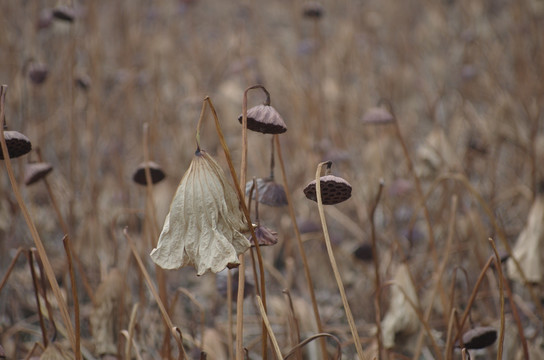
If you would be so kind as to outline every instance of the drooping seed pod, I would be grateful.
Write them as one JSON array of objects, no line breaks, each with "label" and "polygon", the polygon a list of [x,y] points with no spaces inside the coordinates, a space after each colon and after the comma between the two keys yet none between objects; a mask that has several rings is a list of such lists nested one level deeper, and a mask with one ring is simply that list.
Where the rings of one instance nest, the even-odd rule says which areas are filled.
[{"label": "drooping seed pod", "polygon": [[319,20],[317,19],[321,19],[324,13],[323,7],[320,3],[312,1],[307,1],[303,6],[303,16],[307,18]]},{"label": "drooping seed pod", "polygon": [[28,70],[28,74],[29,78],[33,84],[38,85],[42,84],[46,81],[49,72],[46,64],[37,62],[33,62],[29,67]]},{"label": "drooping seed pod", "polygon": [[[17,131],[4,131],[4,138],[7,146],[9,158],[16,158],[26,154],[31,151],[32,147],[30,140],[26,136],[21,133]],[[4,160],[4,155],[0,147],[0,160]]]},{"label": "drooping seed pod", "polygon": [[156,163],[152,161],[144,162],[139,164],[136,170],[133,175],[133,181],[138,184],[143,186],[147,185],[147,181],[145,171],[146,168],[149,168],[151,177],[151,183],[155,184],[161,181],[165,178],[165,174],[161,167]]},{"label": "drooping seed pod", "polygon": [[467,349],[482,349],[491,345],[496,341],[497,337],[497,330],[492,327],[476,327],[470,330],[469,330],[463,334],[462,338],[464,347]]},{"label": "drooping seed pod", "polygon": [[[255,235],[257,239],[259,246],[268,246],[275,245],[278,241],[278,237],[276,232],[264,226],[259,224],[254,229]],[[249,238],[252,247],[256,247],[254,238],[250,234]]]},{"label": "drooping seed pod", "polygon": [[[247,128],[250,130],[266,134],[280,134],[286,132],[287,130],[285,123],[280,115],[272,106],[265,104],[261,104],[247,110]],[[239,122],[242,123],[242,114],[238,118]]]},{"label": "drooping seed pod", "polygon": [[33,184],[44,178],[53,170],[53,166],[49,163],[45,162],[33,162],[35,163],[30,163],[26,165],[25,170],[25,174],[24,183],[28,186]]},{"label": "drooping seed pod", "polygon": [[197,269],[197,275],[201,275],[208,271],[216,273],[226,268],[239,265],[238,255],[246,251],[250,246],[250,241],[241,233],[249,229],[239,205],[239,201],[234,189],[226,180],[223,171],[211,156],[202,150],[197,150],[189,168],[180,182],[164,224],[157,247],[149,254],[155,263],[165,269],[175,269],[192,264]]},{"label": "drooping seed pod", "polygon": [[369,262],[373,260],[372,246],[367,243],[365,243],[356,248],[353,254],[358,260],[365,262]]},{"label": "drooping seed pod", "polygon": [[[347,181],[342,178],[332,175],[325,175],[320,178],[322,201],[323,205],[333,205],[345,201],[351,197],[352,187]],[[317,202],[316,187],[316,181],[312,180],[303,190],[307,198]]]},{"label": "drooping seed pod", "polygon": [[375,107],[368,109],[366,113],[364,114],[362,119],[362,123],[367,124],[385,125],[393,122],[394,118],[392,114],[387,110],[383,108],[379,107]]},{"label": "drooping seed pod", "polygon": [[75,13],[74,9],[69,7],[65,5],[59,5],[52,10],[53,16],[54,18],[68,22],[73,22],[75,18]]},{"label": "drooping seed pod", "polygon": [[[274,207],[281,207],[287,205],[287,197],[284,188],[281,184],[276,183],[272,178],[257,178],[256,183],[258,190],[258,201],[263,204]],[[246,195],[249,195],[250,190],[253,185],[253,181],[248,181],[246,184]]]}]

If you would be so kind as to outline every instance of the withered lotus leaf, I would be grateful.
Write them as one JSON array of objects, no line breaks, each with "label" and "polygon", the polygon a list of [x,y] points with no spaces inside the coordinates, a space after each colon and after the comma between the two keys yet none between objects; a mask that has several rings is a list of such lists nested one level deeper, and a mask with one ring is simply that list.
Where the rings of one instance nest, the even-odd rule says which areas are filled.
[{"label": "withered lotus leaf", "polygon": [[195,155],[187,171],[181,181],[171,204],[170,211],[166,218],[157,246],[150,254],[153,261],[164,269],[175,269],[190,265],[194,266],[199,276],[209,271],[216,273],[222,270],[227,266],[231,267],[239,264],[238,255],[246,251],[250,246],[249,240],[241,233],[249,228],[240,209],[238,199],[234,189],[227,181],[222,170],[212,157],[203,150],[198,150]]}]

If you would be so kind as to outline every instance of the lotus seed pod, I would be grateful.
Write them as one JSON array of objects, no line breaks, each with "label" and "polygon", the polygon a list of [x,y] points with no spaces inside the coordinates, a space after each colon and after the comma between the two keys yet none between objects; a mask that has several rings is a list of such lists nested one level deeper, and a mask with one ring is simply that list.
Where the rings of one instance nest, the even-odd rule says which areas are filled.
[{"label": "lotus seed pod", "polygon": [[[339,177],[332,175],[325,175],[320,178],[322,201],[323,205],[333,205],[344,201],[350,198],[352,189],[351,185],[345,180]],[[316,181],[312,180],[303,190],[307,198],[317,202],[316,187]]]},{"label": "lotus seed pod", "polygon": [[53,170],[53,166],[49,163],[45,162],[36,162],[34,163],[30,163],[26,165],[25,170],[25,174],[24,183],[28,186],[35,183],[44,178]]},{"label": "lotus seed pod", "polygon": [[165,178],[165,174],[161,167],[156,163],[152,161],[144,162],[139,164],[133,176],[133,181],[138,184],[143,186],[147,185],[147,181],[145,171],[146,168],[149,168],[151,177],[151,183],[155,184],[161,181]]},{"label": "lotus seed pod", "polygon": [[497,332],[495,328],[489,327],[476,327],[473,329],[469,330],[463,334],[462,338],[465,349],[482,349],[491,345],[496,341],[497,337]]},{"label": "lotus seed pod", "polygon": [[[19,132],[15,131],[4,131],[4,136],[6,144],[8,150],[9,158],[16,158],[26,154],[31,151],[32,147],[30,140],[26,136]],[[0,160],[4,160],[4,155],[0,147]]]},{"label": "lotus seed pod", "polygon": [[[258,193],[259,195],[257,200],[261,203],[269,206],[276,207],[281,207],[287,205],[287,197],[284,188],[281,184],[276,183],[273,179],[269,178],[256,178]],[[246,183],[246,195],[248,196],[254,181],[250,181]]]},{"label": "lotus seed pod", "polygon": [[[247,128],[250,130],[266,134],[280,134],[286,132],[287,130],[285,123],[279,113],[270,105],[263,104],[250,108],[247,112]],[[239,122],[242,123],[242,114],[238,118]]]}]

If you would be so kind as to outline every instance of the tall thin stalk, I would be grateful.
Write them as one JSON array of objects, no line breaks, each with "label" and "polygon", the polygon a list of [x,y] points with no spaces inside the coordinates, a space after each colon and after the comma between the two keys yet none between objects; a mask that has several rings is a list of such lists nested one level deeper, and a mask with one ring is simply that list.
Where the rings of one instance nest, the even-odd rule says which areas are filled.
[{"label": "tall thin stalk", "polygon": [[[70,318],[67,306],[56,279],[53,269],[49,260],[42,241],[32,220],[24,202],[14,174],[7,146],[5,140],[3,126],[0,126],[0,143],[4,157],[4,161],[10,182],[16,199],[29,229],[39,255],[43,263],[46,275],[58,304],[62,319],[66,327],[68,338],[76,354],[76,344],[74,330]],[[4,119],[5,113],[4,107],[5,101],[5,96],[7,89],[6,85],[0,86],[0,119]]]},{"label": "tall thin stalk", "polygon": [[374,305],[375,309],[376,333],[376,338],[378,346],[378,356],[381,357],[383,349],[381,321],[381,307],[380,296],[381,292],[380,290],[381,286],[379,266],[379,260],[376,237],[375,224],[375,212],[379,203],[384,185],[383,178],[379,184],[379,188],[369,213],[371,228],[371,232],[372,252],[375,275],[375,286]]},{"label": "tall thin stalk", "polygon": [[321,171],[324,164],[330,166],[331,162],[323,162],[318,165],[316,172],[316,193],[318,208],[324,236],[326,246],[329,258],[342,300],[343,305],[352,335],[358,356],[359,360],[367,359],[366,358],[363,352],[360,340],[353,316],[350,309],[341,277],[335,260],[326,222],[323,205],[321,194]]}]

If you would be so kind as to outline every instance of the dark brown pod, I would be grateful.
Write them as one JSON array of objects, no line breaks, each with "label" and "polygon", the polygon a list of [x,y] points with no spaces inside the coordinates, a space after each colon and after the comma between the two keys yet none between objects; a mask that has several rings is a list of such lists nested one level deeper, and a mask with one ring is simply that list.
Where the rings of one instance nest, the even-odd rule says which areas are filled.
[{"label": "dark brown pod", "polygon": [[462,337],[464,346],[467,349],[481,349],[487,347],[491,345],[496,341],[497,337],[497,332],[494,328],[490,327],[476,327],[464,333]]},{"label": "dark brown pod", "polygon": [[394,121],[394,117],[390,112],[383,108],[379,107],[369,108],[363,117],[361,121],[365,124],[374,124],[378,125],[383,124],[383,125],[391,123]]},{"label": "dark brown pod", "polygon": [[38,85],[42,84],[46,81],[48,74],[48,69],[46,65],[42,63],[32,63],[29,68],[28,73],[28,75],[32,83]]},{"label": "dark brown pod", "polygon": [[[274,207],[281,207],[287,205],[287,197],[283,186],[277,183],[271,178],[258,178],[256,180],[258,191],[258,201],[263,204]],[[250,196],[249,193],[253,184],[253,180],[246,183],[246,195]]]},{"label": "dark brown pod", "polygon": [[373,260],[372,246],[369,244],[365,243],[361,245],[353,252],[353,254],[357,259],[362,261],[365,262],[369,262]]},{"label": "dark brown pod", "polygon": [[69,22],[73,22],[75,18],[75,14],[74,9],[64,5],[59,5],[52,10],[53,16],[55,18],[59,20],[61,20]]},{"label": "dark brown pod", "polygon": [[323,7],[320,3],[311,1],[310,2],[306,2],[303,6],[303,16],[307,18],[316,19],[320,19],[323,15],[324,12]]},{"label": "dark brown pod", "polygon": [[144,162],[138,165],[137,169],[133,175],[133,181],[141,185],[147,185],[145,170],[148,166],[150,170],[151,180],[153,184],[157,183],[161,181],[165,178],[165,173],[158,164],[152,161]]},{"label": "dark brown pod", "polygon": [[[31,151],[32,147],[30,140],[26,136],[19,132],[15,131],[4,131],[4,136],[8,151],[9,158],[16,158],[26,154]],[[4,155],[0,147],[0,160],[4,160]]]},{"label": "dark brown pod", "polygon": [[26,165],[25,170],[25,174],[24,183],[28,186],[35,183],[45,177],[53,170],[53,166],[49,163],[45,162],[37,162],[35,163],[30,163]]},{"label": "dark brown pod", "polygon": [[[268,246],[275,245],[278,241],[278,237],[276,232],[262,225],[259,225],[254,228],[255,235],[258,241],[259,246]],[[249,238],[252,247],[255,247],[255,240],[251,235]]]},{"label": "dark brown pod", "polygon": [[[280,134],[286,132],[287,128],[279,113],[270,105],[258,105],[247,110],[247,128],[250,130],[266,134]],[[242,122],[242,115],[240,115],[238,119],[241,124]]]},{"label": "dark brown pod", "polygon": [[[323,205],[333,205],[344,201],[350,198],[352,189],[351,185],[345,180],[339,177],[331,175],[325,175],[320,178],[322,201]],[[303,190],[307,198],[317,202],[316,187],[316,181],[312,180]]]}]

